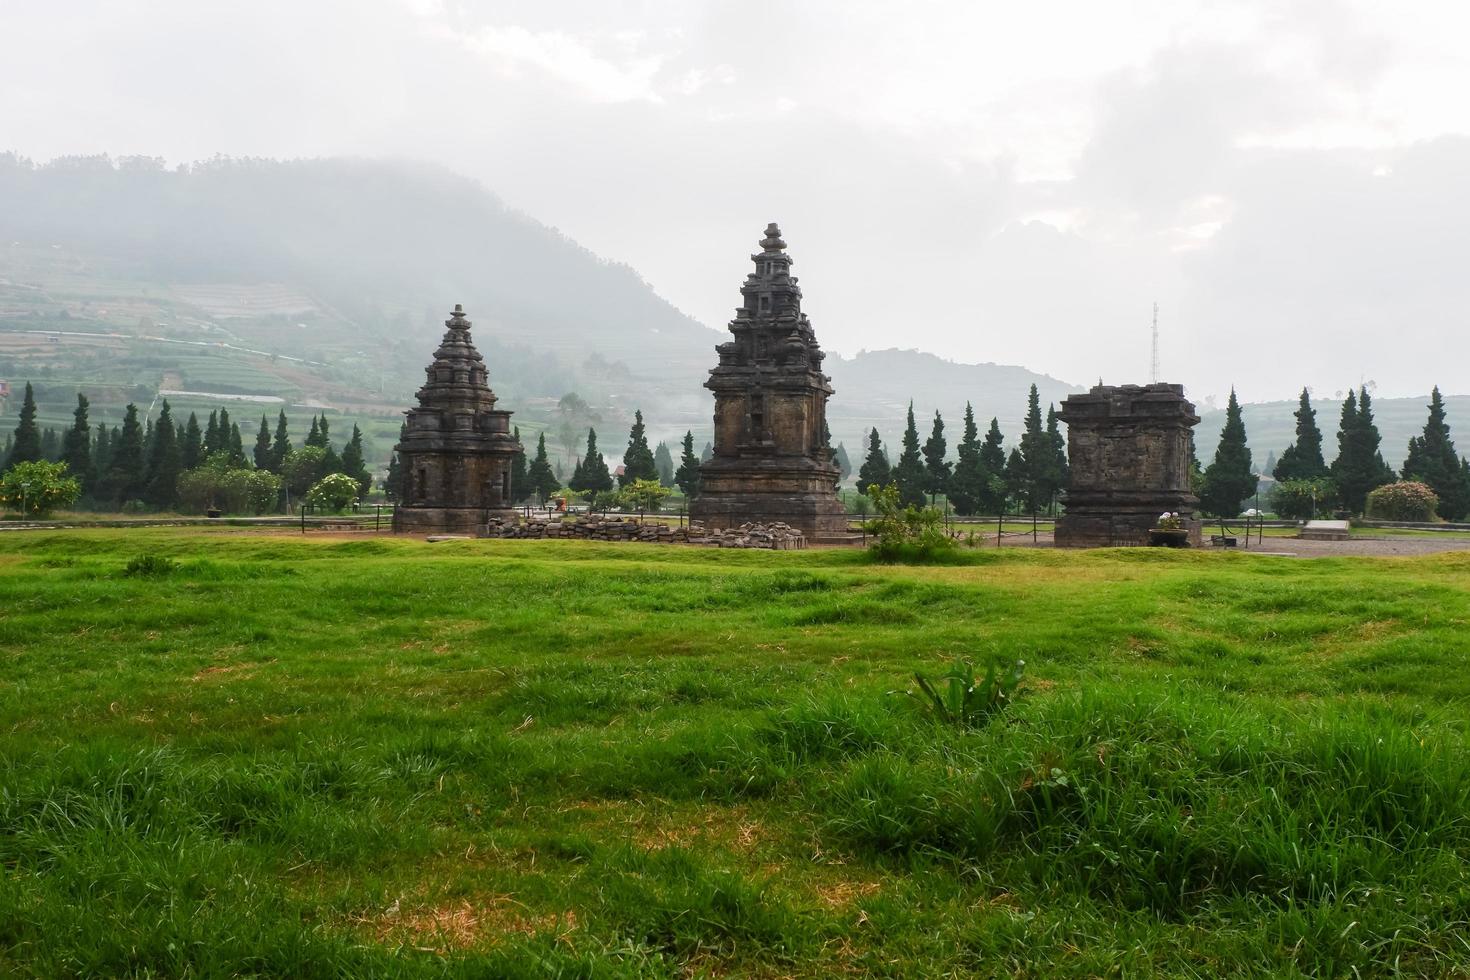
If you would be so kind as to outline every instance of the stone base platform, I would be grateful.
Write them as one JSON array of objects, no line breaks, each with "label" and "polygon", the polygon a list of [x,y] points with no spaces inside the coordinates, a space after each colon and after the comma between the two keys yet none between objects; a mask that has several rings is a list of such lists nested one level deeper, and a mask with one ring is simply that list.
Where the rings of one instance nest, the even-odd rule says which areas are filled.
[{"label": "stone base platform", "polygon": [[491,520],[509,520],[515,518],[519,511],[511,509],[465,508],[436,508],[399,506],[394,511],[393,527],[394,533],[419,534],[464,534],[474,536]]},{"label": "stone base platform", "polygon": [[1344,541],[1351,539],[1349,522],[1336,520],[1315,520],[1307,522],[1299,534],[1300,538],[1308,540]]},{"label": "stone base platform", "polygon": [[689,508],[690,518],[712,529],[738,528],[746,524],[784,524],[801,531],[806,538],[815,542],[825,537],[846,537],[849,533],[849,516],[835,494],[797,494],[746,492],[721,493],[717,492],[700,492]]},{"label": "stone base platform", "polygon": [[[1150,545],[1149,530],[1157,524],[1159,509],[1151,508],[1145,513],[1118,513],[1095,515],[1068,513],[1056,520],[1054,539],[1056,547],[1082,548],[1146,546]],[[1190,547],[1201,547],[1203,542],[1202,523],[1198,520],[1185,520],[1182,527],[1188,531],[1188,543]]]}]

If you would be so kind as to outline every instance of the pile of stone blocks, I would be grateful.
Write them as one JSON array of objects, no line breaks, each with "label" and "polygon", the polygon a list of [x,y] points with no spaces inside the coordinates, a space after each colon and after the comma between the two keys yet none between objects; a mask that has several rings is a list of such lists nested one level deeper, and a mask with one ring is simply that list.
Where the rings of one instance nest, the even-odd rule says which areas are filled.
[{"label": "pile of stone blocks", "polygon": [[700,522],[691,522],[687,527],[674,527],[660,523],[644,523],[631,518],[593,517],[581,519],[533,518],[525,521],[515,518],[491,518],[482,529],[481,537],[504,539],[568,539],[613,542],[674,543],[729,548],[784,550],[803,550],[807,541],[801,531],[783,523],[745,523],[736,528],[707,528]]}]

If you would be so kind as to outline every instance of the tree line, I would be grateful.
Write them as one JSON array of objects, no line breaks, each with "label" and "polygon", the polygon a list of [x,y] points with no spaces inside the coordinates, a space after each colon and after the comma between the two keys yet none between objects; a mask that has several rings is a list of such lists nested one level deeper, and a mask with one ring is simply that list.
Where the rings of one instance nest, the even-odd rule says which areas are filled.
[{"label": "tree line", "polygon": [[936,410],[927,440],[921,446],[913,408],[910,401],[898,462],[892,464],[876,427],[869,432],[867,453],[858,473],[857,490],[866,495],[870,486],[896,486],[901,506],[919,507],[943,494],[958,515],[1001,514],[1010,506],[1037,513],[1054,510],[1059,493],[1066,485],[1069,474],[1066,444],[1054,405],[1049,405],[1044,423],[1036,385],[1030,387],[1023,431],[1018,444],[1007,452],[997,419],[993,417],[982,441],[971,404],[967,402],[955,461],[949,461],[943,416]]},{"label": "tree line", "polygon": [[7,438],[0,475],[22,464],[45,462],[64,464],[57,474],[76,481],[82,506],[100,510],[172,510],[265,513],[285,509],[291,500],[305,498],[329,477],[341,474],[346,480],[329,481],[321,502],[338,510],[353,487],[357,498],[369,492],[372,482],[364,460],[361,429],[356,425],[340,451],[332,445],[326,414],[313,417],[311,429],[300,448],[293,445],[283,409],[272,428],[268,416],[262,414],[253,446],[248,451],[239,425],[224,408],[212,411],[203,425],[192,411],[186,420],[177,420],[165,398],[156,417],[141,418],[136,404],[127,404],[121,426],[90,425],[88,398],[79,393],[71,427],[60,433],[40,431],[32,384],[26,384],[16,430]]}]

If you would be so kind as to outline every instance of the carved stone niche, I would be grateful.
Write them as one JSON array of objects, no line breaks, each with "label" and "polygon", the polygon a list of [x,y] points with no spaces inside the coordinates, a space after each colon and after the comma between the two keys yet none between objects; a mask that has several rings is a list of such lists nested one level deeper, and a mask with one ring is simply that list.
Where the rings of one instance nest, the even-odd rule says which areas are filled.
[{"label": "carved stone niche", "polygon": [[1149,533],[1164,512],[1178,513],[1192,546],[1201,545],[1202,527],[1197,515],[1198,500],[1190,487],[1190,432],[1199,420],[1181,385],[1160,383],[1147,385],[1095,386],[1088,393],[1065,398],[1058,414],[1067,427],[1070,480],[1064,497],[1065,513],[1057,522],[1055,540],[1058,547],[1094,547],[1148,545]]}]

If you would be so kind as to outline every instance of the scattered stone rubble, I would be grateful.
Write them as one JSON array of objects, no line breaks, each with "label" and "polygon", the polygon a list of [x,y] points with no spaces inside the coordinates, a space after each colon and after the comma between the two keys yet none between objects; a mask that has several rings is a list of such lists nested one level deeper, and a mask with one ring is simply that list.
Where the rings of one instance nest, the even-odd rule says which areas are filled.
[{"label": "scattered stone rubble", "polygon": [[804,550],[807,540],[801,531],[784,523],[745,523],[736,528],[708,528],[696,521],[683,528],[659,523],[641,523],[633,518],[594,517],[585,519],[533,518],[527,520],[491,518],[481,531],[481,537],[513,539],[573,539],[599,541],[632,541],[654,543],[674,543],[729,548],[788,550]]}]

